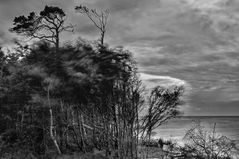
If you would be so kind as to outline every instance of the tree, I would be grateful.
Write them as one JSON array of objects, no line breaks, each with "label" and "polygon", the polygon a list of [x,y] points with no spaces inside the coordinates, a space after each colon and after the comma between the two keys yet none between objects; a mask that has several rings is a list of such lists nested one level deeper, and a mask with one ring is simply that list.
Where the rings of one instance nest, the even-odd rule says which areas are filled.
[{"label": "tree", "polygon": [[29,39],[37,38],[35,39],[45,40],[55,45],[56,49],[60,48],[59,47],[60,39],[60,33],[64,31],[73,31],[73,26],[71,25],[65,25],[66,17],[66,16],[63,10],[58,7],[49,6],[45,6],[44,10],[40,12],[40,14],[39,15],[34,12],[31,12],[27,17],[23,15],[15,18],[13,22],[14,27],[9,30],[12,32],[16,32],[17,34],[25,36],[31,38]]},{"label": "tree", "polygon": [[208,132],[202,127],[200,123],[197,123],[197,124],[187,131],[186,135],[185,135],[184,139],[186,143],[184,147],[181,148],[181,152],[186,155],[191,157],[192,158],[214,159],[227,159],[232,157],[232,153],[236,150],[236,146],[234,142],[226,136],[220,135],[216,133],[216,124],[214,124],[212,131]]},{"label": "tree", "polygon": [[44,81],[47,86],[46,85],[47,98],[49,110],[50,118],[50,127],[49,125],[50,136],[56,148],[58,153],[61,154],[61,151],[59,145],[57,141],[56,136],[54,132],[54,119],[51,100],[50,94],[50,90],[51,92],[57,84],[58,86],[59,80],[53,77],[47,77]]},{"label": "tree", "polygon": [[180,97],[181,97],[184,89],[182,86],[175,86],[171,88],[165,88],[160,86],[156,86],[152,91],[148,99],[149,108],[148,106],[147,114],[142,118],[142,137],[146,132],[146,137],[147,135],[149,140],[151,139],[150,138],[152,130],[153,130],[169,120],[170,119],[176,117],[179,113],[178,106],[182,104],[184,104],[183,103]]},{"label": "tree", "polygon": [[100,12],[95,9],[90,9],[85,6],[79,5],[81,6],[77,6],[76,5],[75,10],[87,16],[100,31],[101,33],[100,41],[102,46],[104,43],[104,39],[106,31],[106,27],[108,19],[109,14],[109,10],[100,11]]},{"label": "tree", "polygon": [[[1,111],[0,122],[9,124],[2,124],[0,133],[3,132],[6,138],[12,138],[16,139],[6,145],[11,146],[16,143],[18,145],[10,149],[13,154],[19,149],[26,149],[38,156],[44,158],[49,149],[55,149],[58,154],[63,154],[70,151],[76,151],[87,152],[96,148],[106,153],[106,156],[116,157],[121,159],[126,158],[136,158],[139,132],[139,112],[143,102],[141,83],[137,75],[137,69],[131,53],[121,48],[117,48],[113,49],[92,44],[79,42],[74,45],[70,44],[60,47],[57,52],[48,42],[42,41],[32,44],[35,47],[18,47],[16,52],[21,54],[20,58],[14,54],[8,57],[4,65],[4,83],[0,82],[0,87],[3,86],[4,90],[0,92],[0,99],[1,103],[0,108]],[[5,133],[9,131],[15,133]],[[3,153],[7,153],[6,148]]]},{"label": "tree", "polygon": [[[142,125],[141,138],[144,140],[146,137],[148,140],[148,142],[151,142],[151,137],[152,131],[170,119],[176,117],[179,113],[178,106],[182,104],[183,103],[181,99],[179,98],[182,96],[183,90],[184,90],[182,86],[178,87],[179,86],[175,86],[170,88],[165,88],[160,86],[156,86],[158,87],[153,88],[148,99],[148,102],[149,106],[147,110],[147,114],[143,116],[142,121]],[[148,157],[148,147],[146,150],[146,157]]]},{"label": "tree", "polygon": [[0,80],[1,80],[3,76],[3,72],[4,66],[6,59],[6,57],[3,51],[2,50],[1,46],[0,49]]}]

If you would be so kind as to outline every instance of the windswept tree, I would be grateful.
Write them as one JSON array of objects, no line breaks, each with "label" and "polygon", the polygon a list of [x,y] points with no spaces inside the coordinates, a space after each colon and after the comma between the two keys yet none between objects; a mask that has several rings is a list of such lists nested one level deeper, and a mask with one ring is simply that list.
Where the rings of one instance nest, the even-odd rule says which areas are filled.
[{"label": "windswept tree", "polygon": [[106,27],[109,15],[109,10],[99,11],[98,11],[95,9],[89,9],[88,7],[81,5],[80,6],[76,6],[75,9],[77,12],[82,13],[82,14],[87,16],[100,31],[101,35],[100,40],[101,45],[105,44],[104,43],[104,39],[106,31]]},{"label": "windswept tree", "polygon": [[33,38],[47,41],[55,45],[56,49],[60,48],[59,47],[60,39],[60,33],[64,31],[73,31],[73,26],[71,25],[65,25],[66,17],[66,15],[62,9],[58,7],[50,6],[45,6],[44,10],[40,12],[40,14],[34,13],[36,12],[31,12],[27,17],[23,15],[15,18],[13,22],[14,27],[10,29],[10,31],[27,37],[31,39],[33,39]]},{"label": "windswept tree", "polygon": [[[151,135],[153,130],[157,128],[161,125],[166,122],[170,119],[175,117],[180,113],[178,109],[178,106],[182,104],[183,102],[180,97],[181,97],[184,90],[183,86],[177,87],[179,86],[174,86],[170,88],[165,88],[160,86],[156,86],[158,87],[153,88],[148,98],[148,107],[146,115],[143,116],[141,125],[142,127],[141,133],[141,137],[144,141],[146,139],[149,143],[151,140]],[[146,157],[148,157],[148,149],[146,149]]]},{"label": "windswept tree", "polygon": [[147,114],[142,118],[142,135],[146,135],[150,141],[152,131],[170,119],[175,117],[180,113],[178,109],[178,108],[183,102],[180,97],[181,97],[184,90],[183,86],[177,87],[179,86],[175,86],[171,88],[165,88],[160,86],[156,86],[152,91],[148,99],[149,108],[148,106]]}]

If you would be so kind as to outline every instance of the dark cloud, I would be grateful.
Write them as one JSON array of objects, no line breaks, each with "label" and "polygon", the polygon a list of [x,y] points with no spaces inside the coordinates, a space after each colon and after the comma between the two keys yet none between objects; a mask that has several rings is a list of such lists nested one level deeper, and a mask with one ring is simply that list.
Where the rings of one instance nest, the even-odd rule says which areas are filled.
[{"label": "dark cloud", "polygon": [[230,115],[234,116],[238,115],[238,111],[239,99],[237,99],[233,100],[229,98],[225,99],[225,97],[222,92],[217,90],[212,90],[214,91],[206,92],[205,91],[194,93],[196,94],[191,95],[190,100],[191,98],[191,103],[193,106],[191,112],[192,110],[193,115],[212,115],[210,114],[217,115]]},{"label": "dark cloud", "polygon": [[3,31],[2,32],[0,28],[0,45],[5,46],[7,44],[11,43],[11,37],[8,37],[10,36]]},{"label": "dark cloud", "polygon": [[117,0],[104,0],[102,1],[97,1],[95,5],[100,7],[101,8],[109,8],[114,12],[120,12],[124,11],[133,10],[137,8],[140,2],[142,2],[142,0],[119,0],[121,1]]},{"label": "dark cloud", "polygon": [[89,34],[95,34],[99,31],[98,30],[94,25],[90,24],[86,25],[82,25],[81,27],[77,28],[77,30],[76,31],[80,33]]},{"label": "dark cloud", "polygon": [[[38,12],[44,8],[44,5],[56,5],[62,8],[67,13],[69,22],[76,26],[74,34],[68,33],[61,37],[64,40],[71,40],[80,36],[93,40],[97,39],[99,35],[98,31],[87,17],[75,12],[74,6],[82,4],[86,5],[91,8],[102,9],[110,9],[110,14],[106,36],[106,41],[113,45],[122,45],[133,52],[138,64],[140,72],[158,76],[147,76],[153,80],[146,80],[146,84],[151,86],[161,84],[168,84],[168,82],[183,81],[192,86],[192,94],[188,109],[189,114],[196,112],[200,114],[206,113],[217,114],[223,113],[227,114],[234,113],[238,113],[237,101],[235,95],[239,93],[239,76],[238,72],[239,66],[239,28],[238,21],[239,1],[235,0],[215,0],[211,1],[205,0],[151,0],[147,1],[143,0],[84,0],[78,1],[72,0],[68,1],[64,0],[0,0],[0,43],[10,43],[15,35],[8,32],[9,27],[12,26],[12,21],[15,16],[25,15],[32,11]],[[227,105],[231,106],[225,111]],[[219,96],[222,100],[218,100]]]},{"label": "dark cloud", "polygon": [[124,12],[128,14],[132,14],[135,11],[140,10],[141,12],[148,8],[148,6],[151,6],[155,4],[160,4],[160,0],[150,0],[150,2],[142,0],[119,0],[103,0],[99,1],[97,0],[93,0],[91,1],[82,1],[83,4],[86,4],[92,7],[96,8],[105,9],[109,9],[111,12],[113,14],[121,12],[121,13]]}]

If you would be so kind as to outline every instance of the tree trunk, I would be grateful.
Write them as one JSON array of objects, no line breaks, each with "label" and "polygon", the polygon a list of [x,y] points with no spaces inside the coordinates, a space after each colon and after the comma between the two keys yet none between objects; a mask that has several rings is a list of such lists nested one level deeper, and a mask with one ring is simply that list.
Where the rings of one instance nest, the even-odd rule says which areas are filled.
[{"label": "tree trunk", "polygon": [[1,72],[0,77],[0,81],[3,77],[3,62],[1,60],[2,63],[1,70],[0,74]]},{"label": "tree trunk", "polygon": [[102,32],[101,35],[101,44],[103,47],[104,43],[104,40],[105,32]]},{"label": "tree trunk", "polygon": [[77,115],[78,129],[80,134],[81,144],[82,147],[81,148],[84,153],[85,151],[85,146],[84,135],[84,131],[82,121],[81,113],[78,111],[80,111],[77,105]]},{"label": "tree trunk", "polygon": [[152,129],[150,126],[147,133],[148,135],[148,141],[149,142],[145,145],[147,146],[146,149],[146,158],[148,158],[148,154],[149,148],[148,149],[149,145],[148,146],[147,144],[150,144],[151,137],[151,133]]},{"label": "tree trunk", "polygon": [[119,106],[116,105],[115,112],[116,110],[115,114],[116,118],[116,128],[117,142],[117,148],[118,158],[121,159],[122,158],[121,155],[121,141],[120,126],[119,114],[120,110],[119,112]]},{"label": "tree trunk", "polygon": [[92,123],[93,127],[92,136],[92,140],[95,147],[96,147],[97,144],[96,139],[96,128],[95,117],[94,119],[95,115],[95,112],[93,107],[92,110]]},{"label": "tree trunk", "polygon": [[59,133],[60,141],[59,139],[60,143],[60,146],[62,151],[64,151],[66,147],[66,140],[64,132],[65,127],[64,120],[64,115],[65,117],[64,110],[64,105],[62,100],[60,100],[60,111],[59,115],[60,114]]},{"label": "tree trunk", "polygon": [[49,86],[47,91],[48,101],[49,110],[50,118],[50,136],[53,141],[54,144],[57,150],[58,154],[61,154],[61,151],[57,142],[56,138],[53,133],[53,126],[54,128],[53,123],[53,116],[52,109],[50,101],[50,95]]},{"label": "tree trunk", "polygon": [[55,42],[56,51],[60,50],[59,49],[59,30],[56,30],[56,44]]},{"label": "tree trunk", "polygon": [[138,148],[137,147],[139,143],[139,119],[138,106],[136,106],[136,149],[134,150],[136,150],[135,154],[136,152],[136,158],[138,158]]}]

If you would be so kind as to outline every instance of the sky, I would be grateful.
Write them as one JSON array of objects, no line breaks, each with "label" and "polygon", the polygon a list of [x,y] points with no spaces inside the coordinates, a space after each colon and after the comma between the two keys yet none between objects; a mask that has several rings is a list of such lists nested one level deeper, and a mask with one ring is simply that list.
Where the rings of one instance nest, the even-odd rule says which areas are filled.
[{"label": "sky", "polygon": [[86,17],[74,11],[74,7],[81,4],[86,5],[91,8],[102,9],[110,9],[110,15],[107,26],[107,30],[105,42],[112,46],[122,46],[132,52],[138,64],[139,72],[146,87],[151,88],[158,85],[168,86],[175,85],[181,85],[185,86],[185,97],[186,105],[182,107],[185,115],[210,115],[217,116],[221,115],[228,116],[232,115],[239,116],[239,28],[239,0],[134,0],[0,0],[0,45],[7,47],[12,44],[16,35],[9,33],[8,29],[12,26],[12,21],[15,16],[24,15],[28,15],[32,11],[40,12],[47,5],[59,6],[66,12],[68,21],[75,26],[75,31],[61,37],[63,41],[75,39],[80,37],[91,40],[96,40],[99,36],[99,32]]}]

